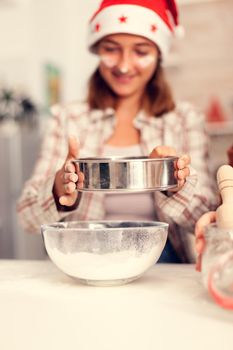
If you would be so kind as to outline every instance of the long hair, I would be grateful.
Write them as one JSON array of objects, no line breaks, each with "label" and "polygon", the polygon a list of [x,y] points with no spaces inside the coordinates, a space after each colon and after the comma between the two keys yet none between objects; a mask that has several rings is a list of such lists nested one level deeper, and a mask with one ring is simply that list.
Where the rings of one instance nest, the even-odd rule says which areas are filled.
[{"label": "long hair", "polygon": [[[171,111],[175,108],[175,104],[172,95],[171,90],[165,78],[163,69],[159,60],[156,70],[149,82],[147,84],[144,91],[141,102],[141,108],[150,116],[159,117],[166,113]],[[105,109],[109,107],[116,108],[118,100],[118,96],[115,94],[102,77],[100,73],[98,67],[90,78],[88,88],[87,103],[91,109]]]}]

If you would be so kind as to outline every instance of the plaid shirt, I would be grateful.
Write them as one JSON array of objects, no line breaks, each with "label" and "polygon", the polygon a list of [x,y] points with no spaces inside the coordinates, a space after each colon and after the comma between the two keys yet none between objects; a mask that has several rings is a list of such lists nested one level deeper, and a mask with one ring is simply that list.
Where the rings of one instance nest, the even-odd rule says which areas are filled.
[{"label": "plaid shirt", "polygon": [[[103,110],[90,110],[87,104],[81,103],[74,103],[64,107],[55,105],[52,109],[53,117],[49,118],[45,136],[42,144],[41,151],[32,176],[26,183],[17,206],[18,213],[22,224],[26,231],[33,232],[39,232],[41,224],[49,223],[62,220],[100,220],[105,218],[104,193],[83,193],[78,208],[73,211],[58,211],[53,197],[52,190],[56,171],[63,165],[67,155],[67,139],[68,135],[74,135],[78,138],[80,145],[80,157],[101,156],[104,144],[113,132],[115,124],[114,110],[110,108]],[[165,114],[160,118],[149,117],[141,110],[134,120],[134,125],[140,132],[143,155],[148,155],[156,146],[163,145],[174,147],[179,155],[186,153],[190,155],[192,162],[191,173],[182,189],[172,195],[157,191],[154,192],[154,203],[156,215],[160,221],[169,222],[169,237],[177,253],[184,262],[193,261],[193,237],[190,242],[189,232],[193,233],[195,223],[202,214],[216,207],[216,195],[208,168],[208,140],[204,128],[204,117],[199,114],[187,103],[179,103],[174,111]]]}]

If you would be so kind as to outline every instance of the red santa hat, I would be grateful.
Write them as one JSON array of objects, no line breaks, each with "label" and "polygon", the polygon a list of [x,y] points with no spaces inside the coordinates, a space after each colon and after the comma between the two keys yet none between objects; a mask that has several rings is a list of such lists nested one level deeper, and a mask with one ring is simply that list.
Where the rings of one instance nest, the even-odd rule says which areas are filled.
[{"label": "red santa hat", "polygon": [[147,38],[156,44],[160,50],[163,58],[166,57],[170,47],[172,36],[180,31],[180,26],[178,31],[178,13],[175,0],[103,0],[98,9],[90,20],[89,37],[89,47],[91,51],[94,45],[105,36],[118,33],[124,33],[138,35]]}]

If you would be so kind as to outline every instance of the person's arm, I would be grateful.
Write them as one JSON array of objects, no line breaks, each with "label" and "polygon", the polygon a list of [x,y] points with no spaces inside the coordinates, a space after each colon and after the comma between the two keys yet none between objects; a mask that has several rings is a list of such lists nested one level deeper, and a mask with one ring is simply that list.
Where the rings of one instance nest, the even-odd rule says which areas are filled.
[{"label": "person's arm", "polygon": [[46,127],[46,133],[42,143],[41,149],[32,177],[26,182],[19,200],[17,206],[18,215],[21,223],[24,229],[29,232],[36,233],[40,232],[40,225],[43,224],[58,221],[62,219],[70,213],[62,209],[63,202],[59,203],[59,199],[62,195],[61,191],[55,190],[55,176],[59,169],[61,169],[67,156],[67,138],[65,134],[66,130],[65,124],[67,121],[63,111],[61,111],[50,118]]},{"label": "person's arm", "polygon": [[183,119],[183,129],[181,137],[183,137],[183,146],[181,151],[189,155],[191,159],[190,174],[186,177],[184,185],[176,193],[169,193],[168,196],[161,192],[155,192],[156,204],[162,212],[164,217],[185,229],[185,231],[194,232],[195,223],[200,217],[203,214],[210,210],[215,210],[218,198],[214,185],[214,178],[210,173],[208,166],[209,166],[208,149],[208,139],[205,132],[204,123],[204,117],[195,112],[191,107],[186,109]]}]

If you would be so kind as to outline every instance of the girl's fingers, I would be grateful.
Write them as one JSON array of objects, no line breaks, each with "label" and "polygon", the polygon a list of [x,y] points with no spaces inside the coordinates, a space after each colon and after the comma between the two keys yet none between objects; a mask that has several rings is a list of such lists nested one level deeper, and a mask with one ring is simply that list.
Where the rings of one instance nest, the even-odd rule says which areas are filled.
[{"label": "girl's fingers", "polygon": [[189,166],[191,159],[189,155],[182,155],[178,160],[176,164],[176,167],[175,176],[178,180],[178,187],[181,188],[185,184],[186,178],[190,175],[190,171]]},{"label": "girl's fingers", "polygon": [[177,173],[177,178],[180,180],[185,180],[187,176],[188,177],[190,174],[190,169],[186,167],[187,168],[181,169],[183,170],[178,170]]},{"label": "girl's fingers", "polygon": [[211,211],[202,215],[200,219],[197,222],[195,228],[195,235],[197,238],[202,237],[203,237],[204,233],[203,232],[204,227],[211,223],[216,221],[216,212],[212,211]]},{"label": "girl's fingers", "polygon": [[182,187],[185,183],[186,182],[186,178],[190,175],[190,171],[189,168],[184,168],[184,169],[176,171],[175,172],[175,177],[177,178],[178,182],[178,189]]},{"label": "girl's fingers", "polygon": [[69,161],[68,160],[65,164],[64,168],[65,172],[70,173],[75,173],[76,169],[74,163],[73,163]]},{"label": "girl's fingers", "polygon": [[197,256],[196,269],[196,270],[200,272],[201,271],[202,257],[203,256],[199,255]]},{"label": "girl's fingers", "polygon": [[71,206],[76,202],[77,198],[77,193],[76,191],[71,194],[64,195],[59,198],[59,203],[64,206]]},{"label": "girl's fingers", "polygon": [[69,182],[68,184],[64,184],[64,189],[66,194],[70,194],[74,192],[76,189],[76,184],[73,182]]},{"label": "girl's fingers", "polygon": [[177,168],[180,170],[184,169],[186,167],[190,164],[191,160],[190,156],[188,155],[184,155],[180,157],[177,162]]},{"label": "girl's fingers", "polygon": [[66,173],[65,171],[63,179],[63,187],[66,195],[67,194],[72,194],[78,187],[78,189],[82,189],[83,187],[84,178],[84,174],[81,172],[77,173],[79,174],[73,173]]},{"label": "girl's fingers", "polygon": [[205,245],[205,241],[204,238],[199,238],[196,240],[195,247],[196,245],[196,249],[199,254],[203,253]]},{"label": "girl's fingers", "polygon": [[66,173],[65,171],[64,176],[64,183],[67,184],[67,183],[72,182],[76,183],[78,180],[78,175],[75,173]]}]

